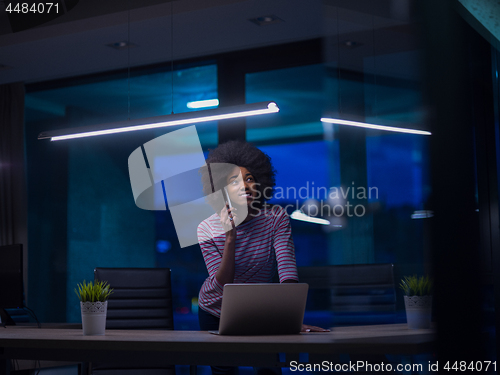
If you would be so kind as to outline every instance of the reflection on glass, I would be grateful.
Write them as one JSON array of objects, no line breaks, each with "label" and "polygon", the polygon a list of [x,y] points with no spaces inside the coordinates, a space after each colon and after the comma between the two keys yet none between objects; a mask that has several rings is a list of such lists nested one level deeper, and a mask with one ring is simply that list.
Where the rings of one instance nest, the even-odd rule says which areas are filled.
[{"label": "reflection on glass", "polygon": [[[272,98],[280,103],[279,119],[268,123],[247,121],[247,139],[256,143],[270,156],[278,172],[274,198],[270,202],[287,208],[288,214],[301,214],[330,221],[330,225],[320,225],[305,221],[292,220],[292,224],[298,267],[312,267],[313,272],[320,272],[320,266],[331,265],[350,267],[354,263],[396,264],[394,268],[389,266],[391,280],[398,280],[402,274],[418,273],[424,270],[427,259],[424,249],[424,220],[412,220],[411,215],[416,211],[425,209],[430,191],[428,176],[427,138],[419,135],[395,134],[374,130],[341,128],[333,124],[321,124],[320,119],[328,108],[338,112],[338,74],[330,74],[323,66],[313,65],[303,67],[247,74],[247,101],[258,101]],[[345,78],[341,83],[342,90],[347,97],[354,95],[353,101],[366,108],[364,112],[377,117],[366,116],[366,121],[375,122],[383,114],[388,120],[418,123],[421,119],[421,93],[412,82],[379,79],[377,87],[361,75],[352,80]],[[398,292],[393,285],[386,297],[391,308],[379,312],[370,304],[373,298],[363,293],[348,298],[331,289],[311,289],[309,308],[323,311],[325,315],[318,318],[318,324],[333,323],[331,312],[334,305],[344,307],[337,311],[335,324],[343,325],[393,322],[404,318],[404,308],[395,297]],[[376,90],[377,96],[371,95]]]}]

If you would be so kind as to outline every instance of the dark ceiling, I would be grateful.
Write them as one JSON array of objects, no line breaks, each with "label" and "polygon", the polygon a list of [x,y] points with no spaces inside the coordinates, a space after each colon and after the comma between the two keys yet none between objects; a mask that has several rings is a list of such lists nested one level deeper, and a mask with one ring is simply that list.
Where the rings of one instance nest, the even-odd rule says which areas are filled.
[{"label": "dark ceiling", "polygon": [[[171,60],[187,59],[220,53],[325,37],[326,60],[350,69],[376,70],[377,74],[413,80],[418,74],[418,41],[412,20],[410,0],[250,0],[178,0],[173,2],[156,0],[65,0],[60,9],[70,9],[59,17],[35,27],[27,28],[24,21],[24,30],[13,32],[11,22],[4,11],[0,12],[0,84],[19,81],[30,83],[167,62]],[[280,21],[260,26],[249,20],[274,14]],[[108,45],[129,40],[134,46],[128,49],[114,49]]]}]

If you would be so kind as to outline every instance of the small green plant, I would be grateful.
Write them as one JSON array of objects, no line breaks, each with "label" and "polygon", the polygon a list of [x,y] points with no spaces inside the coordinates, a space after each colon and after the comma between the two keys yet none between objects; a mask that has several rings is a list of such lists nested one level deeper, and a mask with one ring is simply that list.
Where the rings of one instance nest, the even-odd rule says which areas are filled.
[{"label": "small green plant", "polygon": [[104,281],[95,281],[95,283],[91,282],[86,283],[85,279],[82,283],[77,284],[77,288],[75,288],[75,292],[81,302],[106,302],[113,291],[110,287],[108,283]]},{"label": "small green plant", "polygon": [[424,276],[418,277],[415,275],[411,276],[406,276],[401,280],[400,287],[403,291],[404,295],[409,296],[427,296],[432,294],[432,281],[429,276]]}]

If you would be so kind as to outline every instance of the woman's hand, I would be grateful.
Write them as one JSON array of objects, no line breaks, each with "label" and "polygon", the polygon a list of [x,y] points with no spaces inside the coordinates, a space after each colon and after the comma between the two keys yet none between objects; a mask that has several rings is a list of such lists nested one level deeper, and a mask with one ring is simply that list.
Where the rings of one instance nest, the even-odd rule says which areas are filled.
[{"label": "woman's hand", "polygon": [[237,217],[236,214],[237,209],[233,207],[231,209],[226,201],[226,206],[221,210],[220,215],[221,221],[223,228],[226,233],[226,238],[229,237],[234,240],[236,237],[235,221]]},{"label": "woman's hand", "polygon": [[301,330],[301,332],[330,332],[330,330],[315,326],[307,325],[303,324]]},{"label": "woman's hand", "polygon": [[234,282],[235,264],[235,255],[236,229],[234,221],[235,215],[233,212],[235,209],[230,207],[226,201],[226,207],[221,210],[220,217],[223,228],[226,233],[226,237],[224,246],[224,250],[222,254],[222,259],[215,277],[220,284],[223,285]]}]

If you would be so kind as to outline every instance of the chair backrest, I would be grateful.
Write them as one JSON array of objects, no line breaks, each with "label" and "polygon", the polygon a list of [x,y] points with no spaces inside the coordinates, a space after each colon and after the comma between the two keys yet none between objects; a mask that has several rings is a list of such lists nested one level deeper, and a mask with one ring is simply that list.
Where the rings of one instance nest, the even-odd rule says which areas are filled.
[{"label": "chair backrest", "polygon": [[308,283],[311,290],[318,289],[326,289],[330,290],[330,310],[337,312],[387,312],[396,310],[396,292],[395,288],[393,264],[358,264],[354,265],[337,265],[314,267],[298,267],[299,281]]},{"label": "chair backrest", "polygon": [[94,273],[95,280],[107,281],[114,290],[109,299],[106,323],[106,329],[173,329],[173,311],[170,269],[160,268],[95,268]]}]

